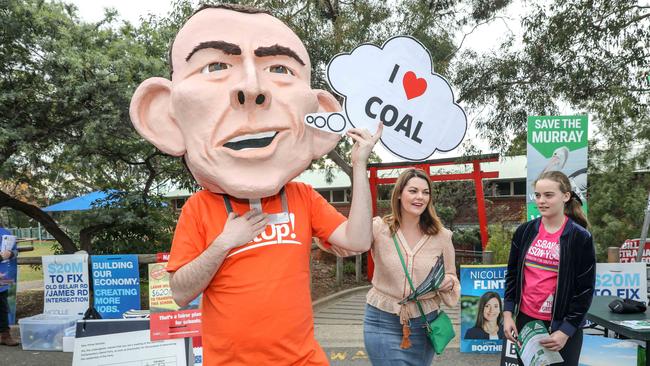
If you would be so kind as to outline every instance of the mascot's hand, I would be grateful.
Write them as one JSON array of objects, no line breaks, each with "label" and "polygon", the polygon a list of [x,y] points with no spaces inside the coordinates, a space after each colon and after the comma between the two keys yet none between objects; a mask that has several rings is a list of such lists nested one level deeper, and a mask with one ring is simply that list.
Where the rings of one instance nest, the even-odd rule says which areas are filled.
[{"label": "mascot's hand", "polygon": [[268,215],[256,209],[254,209],[247,212],[242,216],[238,216],[234,213],[230,213],[222,232],[215,240],[224,245],[227,250],[243,245],[251,241],[265,230],[265,228],[268,223]]},{"label": "mascot's hand", "polygon": [[379,123],[378,128],[373,136],[367,129],[352,128],[347,132],[347,136],[351,137],[355,142],[352,148],[352,162],[353,166],[357,164],[366,164],[374,146],[380,138],[383,130],[383,123]]}]

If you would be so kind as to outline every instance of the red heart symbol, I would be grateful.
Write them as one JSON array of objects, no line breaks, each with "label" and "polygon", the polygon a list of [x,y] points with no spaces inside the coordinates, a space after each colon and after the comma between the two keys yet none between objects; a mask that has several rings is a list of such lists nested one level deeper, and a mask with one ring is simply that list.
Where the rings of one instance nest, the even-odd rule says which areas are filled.
[{"label": "red heart symbol", "polygon": [[422,95],[426,91],[427,87],[427,81],[423,78],[417,78],[416,73],[409,71],[404,74],[403,79],[403,86],[408,100],[415,98]]}]

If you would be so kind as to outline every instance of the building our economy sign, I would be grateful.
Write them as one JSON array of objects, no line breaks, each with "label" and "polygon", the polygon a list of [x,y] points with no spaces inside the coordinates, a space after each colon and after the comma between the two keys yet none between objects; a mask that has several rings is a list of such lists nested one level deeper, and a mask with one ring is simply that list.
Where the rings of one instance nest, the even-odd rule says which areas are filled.
[{"label": "building our economy sign", "polygon": [[527,216],[529,220],[539,216],[539,212],[535,204],[535,200],[533,183],[542,173],[550,171],[559,171],[565,174],[571,183],[573,191],[580,197],[583,203],[583,210],[587,211],[587,203],[586,199],[587,187],[588,128],[588,115],[576,115],[574,116],[528,116],[527,159]]},{"label": "building our economy sign", "polygon": [[[460,269],[461,291],[461,329],[460,352],[498,353],[502,351],[503,337],[503,300],[505,284],[505,277],[507,270],[507,265],[462,265]],[[493,329],[497,326],[498,332],[490,335],[487,330]]]},{"label": "building our economy sign", "polygon": [[91,259],[92,274],[93,282],[94,306],[104,319],[115,319],[122,318],[122,314],[129,310],[140,310],[140,286],[138,260],[137,255],[93,255]]}]

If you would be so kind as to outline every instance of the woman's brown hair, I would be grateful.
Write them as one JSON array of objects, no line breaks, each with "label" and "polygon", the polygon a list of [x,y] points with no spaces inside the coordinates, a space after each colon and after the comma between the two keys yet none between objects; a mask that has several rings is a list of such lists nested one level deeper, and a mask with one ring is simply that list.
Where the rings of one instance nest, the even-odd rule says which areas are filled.
[{"label": "woman's brown hair", "polygon": [[571,184],[567,176],[563,173],[559,171],[551,171],[542,173],[535,181],[533,185],[534,185],[539,181],[544,179],[556,182],[559,184],[559,188],[562,193],[570,193],[571,195],[569,200],[564,205],[564,214],[583,227],[588,230],[589,222],[582,208],[582,204],[580,199],[575,192],[572,191]]},{"label": "woman's brown hair", "polygon": [[[427,184],[430,193],[432,193],[432,183],[428,176],[423,170],[411,168],[401,173],[396,182],[391,195],[391,214],[384,216],[383,220],[390,227],[391,234],[395,234],[400,227],[402,218],[401,211],[400,196],[410,179],[415,178],[423,179]],[[425,234],[430,235],[435,235],[441,230],[443,226],[433,206],[432,200],[430,198],[426,208],[420,216],[419,225],[420,230]]]},{"label": "woman's brown hair", "polygon": [[503,321],[503,310],[501,298],[499,294],[491,291],[486,292],[480,297],[477,308],[477,315],[475,325],[478,329],[483,329],[484,323],[485,323],[484,312],[485,305],[493,298],[498,299],[499,310],[499,314],[497,318],[497,325],[501,325]]}]

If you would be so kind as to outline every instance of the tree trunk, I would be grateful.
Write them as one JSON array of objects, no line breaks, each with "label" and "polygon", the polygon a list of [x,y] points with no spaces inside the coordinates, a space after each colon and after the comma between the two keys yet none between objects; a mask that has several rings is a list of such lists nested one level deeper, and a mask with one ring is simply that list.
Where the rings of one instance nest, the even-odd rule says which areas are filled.
[{"label": "tree trunk", "polygon": [[113,223],[106,223],[104,224],[99,224],[83,228],[80,232],[80,249],[85,250],[88,254],[92,254],[92,239],[96,234],[109,227],[113,226]]},{"label": "tree trunk", "polygon": [[[327,155],[327,157],[333,161],[336,165],[340,167],[343,172],[348,175],[349,178],[351,183],[351,187],[354,184],[353,179],[353,173],[352,168],[335,150],[331,150]],[[350,189],[351,195],[353,190],[351,190]]]},{"label": "tree trunk", "polygon": [[63,231],[50,215],[43,211],[38,207],[19,200],[12,197],[0,190],[0,208],[5,207],[9,207],[21,212],[40,223],[60,244],[63,250],[67,254],[71,254],[77,251],[77,247],[70,237]]},{"label": "tree trunk", "polygon": [[352,181],[352,168],[335,150],[331,150],[327,155],[327,157],[333,161],[336,165],[340,167],[343,172],[349,176],[351,183]]}]

